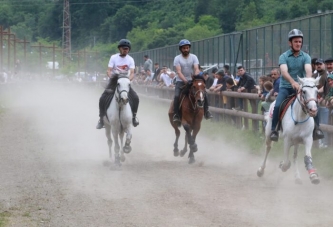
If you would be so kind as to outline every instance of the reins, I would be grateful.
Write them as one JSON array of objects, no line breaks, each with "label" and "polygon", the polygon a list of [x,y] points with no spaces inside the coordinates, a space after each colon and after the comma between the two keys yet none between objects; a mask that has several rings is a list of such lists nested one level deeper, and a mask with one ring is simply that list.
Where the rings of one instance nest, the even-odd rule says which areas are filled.
[{"label": "reins", "polygon": [[301,123],[305,123],[310,117],[308,113],[309,113],[307,105],[310,101],[315,101],[317,105],[318,103],[318,102],[317,98],[315,98],[305,99],[303,95],[301,94],[304,87],[314,88],[317,86],[315,85],[311,86],[307,85],[304,86],[303,85],[299,92],[297,92],[296,98],[299,103],[301,107],[303,112],[308,116],[305,120],[301,121],[297,121],[294,119],[293,112],[294,101],[291,105],[291,117],[295,124],[295,125]]}]

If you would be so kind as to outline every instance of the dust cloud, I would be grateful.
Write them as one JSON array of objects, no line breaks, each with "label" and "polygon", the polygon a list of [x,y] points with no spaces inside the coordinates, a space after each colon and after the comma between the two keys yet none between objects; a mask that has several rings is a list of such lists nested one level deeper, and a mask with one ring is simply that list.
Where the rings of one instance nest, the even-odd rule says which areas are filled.
[{"label": "dust cloud", "polygon": [[[222,137],[217,141],[202,133],[197,136],[198,152],[195,153],[196,163],[192,165],[187,164],[187,154],[182,158],[173,156],[174,131],[169,124],[167,113],[169,106],[158,104],[146,99],[141,99],[138,114],[140,125],[132,130],[132,152],[126,156],[126,160],[117,172],[102,164],[109,159],[107,141],[104,130],[95,129],[98,119],[98,101],[103,89],[97,85],[76,83],[31,82],[8,85],[12,87],[6,91],[7,102],[6,111],[0,117],[1,132],[6,129],[6,140],[2,139],[2,157],[11,160],[11,164],[1,162],[1,172],[10,172],[11,179],[0,191],[0,205],[12,213],[10,220],[11,226],[28,226],[32,223],[38,223],[42,226],[151,226],[311,226],[332,226],[333,221],[329,211],[333,200],[331,189],[333,184],[324,180],[317,186],[311,185],[306,172],[300,164],[303,185],[295,185],[293,181],[293,169],[282,174],[277,167],[278,160],[269,160],[264,178],[258,178],[255,173],[262,160],[249,154],[242,140],[241,130],[237,139],[240,146],[232,147]],[[184,145],[184,133],[182,129],[179,147]],[[7,181],[6,174],[0,178],[1,182]]]}]

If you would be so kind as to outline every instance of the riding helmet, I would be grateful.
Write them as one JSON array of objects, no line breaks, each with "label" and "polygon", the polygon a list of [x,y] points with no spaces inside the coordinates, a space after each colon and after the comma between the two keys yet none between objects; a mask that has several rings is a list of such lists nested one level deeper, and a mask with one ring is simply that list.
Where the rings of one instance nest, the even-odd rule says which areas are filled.
[{"label": "riding helmet", "polygon": [[118,49],[120,47],[124,47],[124,46],[129,48],[130,50],[131,48],[131,42],[127,39],[121,39],[118,44]]},{"label": "riding helmet", "polygon": [[293,37],[294,38],[297,37],[301,37],[303,40],[303,34],[300,30],[296,29],[292,29],[288,34],[288,40],[291,41]]},{"label": "riding helmet", "polygon": [[189,45],[191,48],[191,44],[190,41],[186,39],[182,39],[179,43],[179,50],[182,46]]}]

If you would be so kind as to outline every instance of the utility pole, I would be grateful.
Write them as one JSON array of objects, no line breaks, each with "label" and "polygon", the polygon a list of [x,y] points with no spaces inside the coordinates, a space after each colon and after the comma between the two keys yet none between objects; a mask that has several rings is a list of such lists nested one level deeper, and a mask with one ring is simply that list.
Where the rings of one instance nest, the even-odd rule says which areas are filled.
[{"label": "utility pole", "polygon": [[63,29],[62,42],[63,54],[63,58],[66,57],[70,59],[71,59],[71,26],[70,13],[69,4],[69,0],[64,0],[63,11]]}]

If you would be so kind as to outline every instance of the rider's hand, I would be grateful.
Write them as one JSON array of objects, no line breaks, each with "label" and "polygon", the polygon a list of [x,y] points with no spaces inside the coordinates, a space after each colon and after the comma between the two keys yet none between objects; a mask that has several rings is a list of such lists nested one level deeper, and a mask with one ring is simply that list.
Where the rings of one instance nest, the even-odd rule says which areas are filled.
[{"label": "rider's hand", "polygon": [[295,81],[291,84],[294,90],[295,89],[297,91],[299,91],[300,87],[300,85]]}]

